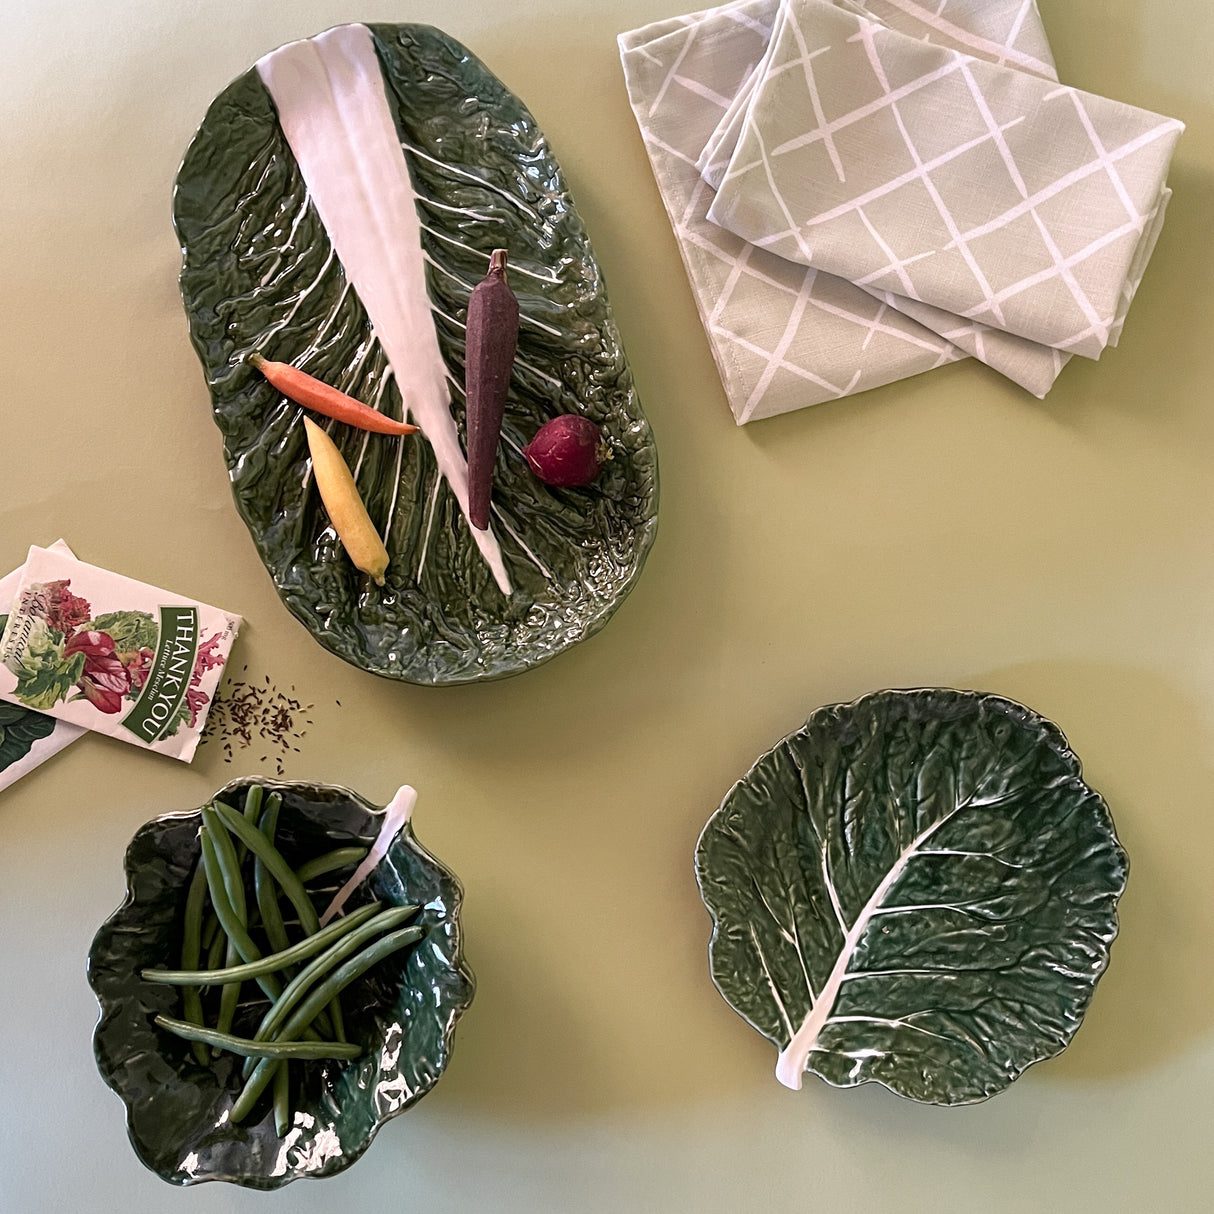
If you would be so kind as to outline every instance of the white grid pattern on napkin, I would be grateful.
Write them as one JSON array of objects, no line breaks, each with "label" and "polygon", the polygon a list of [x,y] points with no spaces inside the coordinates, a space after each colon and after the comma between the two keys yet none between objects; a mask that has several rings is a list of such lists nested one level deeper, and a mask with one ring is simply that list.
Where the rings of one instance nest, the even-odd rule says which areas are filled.
[{"label": "white grid pattern on napkin", "polygon": [[1034,0],[941,0],[933,5],[911,0],[859,0],[838,5],[879,21],[888,26],[919,37],[930,35],[931,41],[992,62],[1051,79],[1057,79],[1052,53]]},{"label": "white grid pattern on napkin", "polygon": [[731,407],[739,424],[845,396],[916,374],[964,357],[963,350],[892,308],[888,302],[840,278],[793,262],[750,244],[706,219],[714,192],[698,173],[696,162],[717,125],[767,49],[778,0],[743,0],[717,9],[665,21],[620,37],[620,47],[630,98]]},{"label": "white grid pattern on napkin", "polygon": [[[1050,80],[1056,79],[1049,45],[1034,0],[943,0],[933,13],[908,0],[832,0],[837,6],[862,15],[879,12],[891,27],[933,43],[983,54],[995,63],[1014,62]],[[890,308],[914,320],[1040,398],[1050,390],[1070,355],[867,282],[856,283]],[[812,109],[821,126],[823,117],[812,61],[829,47],[810,52],[794,23],[790,32],[798,39],[798,59],[777,69],[772,64],[783,37],[789,32],[789,7],[780,3],[764,57],[747,78],[697,161],[697,168],[714,189],[719,189],[740,137],[759,81],[797,67],[802,68]],[[829,133],[823,138],[837,176],[844,175]],[[860,211],[869,234],[881,243],[880,235]],[[891,251],[891,269],[903,268]],[[913,291],[908,280],[901,284]]]},{"label": "white grid pattern on napkin", "polygon": [[[719,185],[759,85],[770,70],[786,6],[775,0],[752,0],[664,21],[619,37],[629,94],[733,411],[740,423],[879,385],[970,353],[1040,397],[1045,395],[1071,354],[982,323],[985,307],[995,322],[1003,300],[990,309],[983,294],[975,295],[970,317],[912,298],[915,280],[905,273],[916,254],[899,256],[865,209],[857,216],[863,235],[886,254],[859,285],[879,306],[865,305],[847,276],[822,272],[803,276],[763,249],[752,251],[705,217],[715,195],[694,177],[696,172]],[[841,13],[872,20],[916,39],[1052,81],[1057,79],[1049,43],[1033,0],[828,0]],[[1065,336],[1086,355],[1115,342],[1159,231],[1170,192],[1165,188],[1144,212],[1131,257],[1121,248],[1119,261],[1128,269],[1111,315],[1082,311],[1081,327]],[[1128,229],[1099,247],[1048,259],[1035,272],[1065,282],[1074,267],[1123,238],[1136,239]],[[1106,171],[1111,163],[1107,148],[1093,140],[1088,143]],[[1005,223],[1034,223],[1023,211],[1006,216]],[[768,309],[780,320],[774,331],[761,314]],[[1075,308],[1078,299],[1068,286],[1062,303]],[[1050,255],[1038,228],[1027,232]],[[800,55],[777,76],[802,65]],[[1051,101],[1075,91],[1054,89]],[[823,102],[809,96],[806,113]],[[961,231],[978,241],[990,233]]]},{"label": "white grid pattern on napkin", "polygon": [[[1067,352],[1096,357],[1118,332],[1136,283],[1133,279],[1158,231],[1167,192],[1160,189],[1181,123],[912,39],[824,0],[785,4],[765,76],[756,86],[710,218],[761,247],[889,293],[931,305]],[[824,73],[847,85],[824,91],[817,82]]]},{"label": "white grid pattern on napkin", "polygon": [[[781,259],[752,257],[744,244],[704,218],[714,195],[697,181],[686,159],[695,154],[697,171],[725,139],[722,176],[764,58],[773,53],[772,28],[779,15],[779,0],[755,0],[664,21],[620,37],[620,46],[631,99],[733,412],[739,423],[806,406],[906,377],[970,354],[1042,397],[1070,357],[871,285],[862,288],[881,305],[875,310],[844,280],[831,275],[800,276]],[[1047,39],[1032,0],[949,0],[946,29],[921,28],[919,8],[908,0],[867,0],[869,9],[881,4],[889,21],[951,45],[987,45],[993,58],[1040,64],[1045,75],[1053,71]],[[764,327],[730,303],[740,274],[750,275],[759,264],[771,289],[806,296],[810,305],[798,311],[800,331],[790,339],[781,332],[782,356],[773,363],[781,375],[772,376],[772,341],[750,330]],[[861,336],[858,354],[847,330],[849,326]],[[717,125],[706,141],[702,131],[710,120]],[[846,358],[859,359],[849,374]],[[740,271],[734,261],[745,253]]]}]

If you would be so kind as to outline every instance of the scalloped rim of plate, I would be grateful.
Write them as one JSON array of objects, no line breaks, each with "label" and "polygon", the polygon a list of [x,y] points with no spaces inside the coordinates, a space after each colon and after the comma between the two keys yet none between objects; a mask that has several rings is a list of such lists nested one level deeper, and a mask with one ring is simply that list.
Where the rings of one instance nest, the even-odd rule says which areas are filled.
[{"label": "scalloped rim of plate", "polygon": [[[520,675],[544,665],[593,637],[605,628],[636,587],[656,540],[659,516],[660,482],[659,452],[647,414],[640,407],[640,413],[650,432],[650,450],[652,454],[651,512],[633,532],[638,540],[637,554],[632,570],[621,582],[608,610],[597,613],[576,636],[563,641],[560,646],[510,669],[493,673],[475,672],[463,677],[444,678],[440,681],[417,679],[379,669],[368,663],[355,661],[331,646],[326,639],[311,630],[303,615],[286,595],[284,586],[265,564],[258,550],[258,558],[269,575],[281,603],[314,640],[335,657],[366,672],[396,683],[425,687],[466,686],[472,684],[495,682]],[[232,77],[214,94],[201,121],[195,127],[175,171],[170,198],[170,218],[182,260],[176,281],[178,297],[188,322],[190,313],[185,300],[184,285],[186,248],[177,224],[177,204],[182,170],[207,120],[211,103],[256,67],[252,66]],[[366,23],[430,30],[458,44],[483,63],[478,57],[458,39],[441,28],[428,22],[387,22]],[[229,486],[236,509],[257,551],[253,526],[240,501],[229,468],[228,473]],[[350,22],[339,22],[305,38],[317,37]],[[217,414],[208,384],[207,391],[213,421]],[[525,102],[510,90],[522,106],[531,113]],[[191,330],[189,337],[191,347],[197,353]],[[614,310],[608,301],[607,307],[613,320]],[[223,443],[226,463],[226,439]],[[486,65],[485,70],[496,77]]]},{"label": "scalloped rim of plate", "polygon": [[[997,702],[1025,712],[1054,731],[1062,754],[1074,760],[1077,777],[1094,796],[1105,816],[1110,835],[1124,858],[1125,875],[1111,911],[1112,929],[1102,963],[1092,982],[1093,995],[1110,962],[1112,947],[1119,933],[1120,923],[1117,906],[1127,887],[1130,865],[1129,856],[1117,835],[1112,814],[1103,795],[1085,780],[1081,760],[1071,747],[1063,731],[1055,722],[1020,702],[999,693],[936,686],[932,687],[890,688],[866,693],[852,700],[828,703],[816,707],[801,725],[785,734],[756,758],[743,776],[736,780],[709,817],[697,838],[693,866],[697,889],[712,921],[712,930],[706,954],[713,986],[734,1014],[767,1041],[773,1040],[737,1009],[718,981],[712,967],[712,951],[718,937],[720,923],[706,895],[700,876],[698,857],[705,837],[733,794],[774,751],[800,733],[818,713],[835,709],[855,709],[872,700],[894,697],[909,697],[945,693],[973,698],[977,702]],[[959,1101],[920,1100],[900,1092],[881,1079],[866,1079],[857,1084],[838,1084],[812,1070],[814,1077],[835,1090],[852,1091],[870,1085],[882,1088],[909,1104],[940,1108],[959,1108],[982,1104],[1000,1095],[1030,1069],[1065,1052],[1073,1042],[1073,1036],[1058,1049],[1030,1061],[1002,1089],[974,1099]]]}]

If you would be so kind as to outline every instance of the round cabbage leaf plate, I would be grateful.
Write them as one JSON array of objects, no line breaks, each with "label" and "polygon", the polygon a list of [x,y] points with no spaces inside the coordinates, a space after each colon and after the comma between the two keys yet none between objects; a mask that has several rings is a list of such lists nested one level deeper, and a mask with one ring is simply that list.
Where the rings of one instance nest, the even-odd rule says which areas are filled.
[{"label": "round cabbage leaf plate", "polygon": [[1031,1064],[1059,1053],[1074,1036],[1108,960],[1129,867],[1104,800],[1082,779],[1080,764],[1057,727],[1021,705],[997,696],[942,689],[879,692],[850,704],[825,707],[756,762],[709,820],[698,844],[695,871],[714,924],[710,953],[714,983],[734,1009],[778,1047],[777,1078],[797,1089],[806,1070],[841,1088],[874,1081],[916,1101],[950,1105],[980,1101],[1004,1089]]}]

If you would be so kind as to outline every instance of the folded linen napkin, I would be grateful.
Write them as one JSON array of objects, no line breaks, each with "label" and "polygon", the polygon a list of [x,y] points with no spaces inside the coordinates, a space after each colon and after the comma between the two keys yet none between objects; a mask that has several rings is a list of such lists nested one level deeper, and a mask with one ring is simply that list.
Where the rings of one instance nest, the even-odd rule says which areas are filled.
[{"label": "folded linen napkin", "polygon": [[718,122],[768,47],[779,0],[739,0],[720,8],[654,24],[619,37],[628,92],[731,408],[739,424],[876,387],[965,357],[955,345],[844,280],[762,250],[707,220],[714,193],[695,166]]},{"label": "folded linen napkin", "polygon": [[[746,338],[766,303],[752,288],[740,313],[733,298],[738,272],[717,283],[688,245],[722,246],[714,221],[744,240],[726,250],[744,269],[761,253],[806,266],[849,301],[853,328],[873,319],[855,301],[860,290],[882,305],[879,319],[904,337],[935,333],[952,347],[939,361],[972,353],[1041,397],[1072,352],[1095,356],[1117,336],[1162,220],[1168,193],[1162,182],[1181,123],[1058,85],[1043,26],[1031,0],[950,0],[928,9],[912,0],[776,0],[762,5],[737,4],[624,35],[620,43],[630,95],[704,315],[730,318],[730,332]],[[851,392],[927,368],[885,345],[850,369],[846,344],[813,344],[799,330],[790,346],[809,348],[808,371]],[[769,384],[757,403],[726,376],[726,389],[739,422],[828,398]],[[751,60],[731,88],[721,72],[715,89],[703,73],[714,65],[706,45],[730,61]],[[690,167],[684,163],[691,126],[715,106],[717,119]],[[820,327],[818,312],[805,308],[799,329]],[[710,326],[719,364],[730,351]]]},{"label": "folded linen napkin", "polygon": [[[922,40],[1001,64],[1010,63],[1025,71],[1056,82],[1057,76],[1046,34],[1033,0],[948,0],[934,10],[927,10],[913,0],[832,0],[837,5],[881,20],[891,27]],[[1047,393],[1071,355],[867,282],[856,283],[888,306],[912,318],[1041,398]],[[804,38],[800,31],[789,23],[790,5],[780,4],[764,60],[752,71],[714,132],[696,165],[713,189],[720,189],[745,124],[755,106],[756,85],[766,80],[778,50],[785,50],[788,37]],[[816,114],[821,108],[810,55],[805,67],[807,85],[816,89],[810,99]]]},{"label": "folded linen napkin", "polygon": [[1037,74],[913,37],[831,0],[784,0],[765,74],[754,83],[734,149],[707,217],[755,244],[866,286],[873,285],[1062,351],[1097,358],[1121,328],[1135,275],[1154,243],[1166,195],[1164,180],[1182,124],[1145,110],[1057,84]]}]

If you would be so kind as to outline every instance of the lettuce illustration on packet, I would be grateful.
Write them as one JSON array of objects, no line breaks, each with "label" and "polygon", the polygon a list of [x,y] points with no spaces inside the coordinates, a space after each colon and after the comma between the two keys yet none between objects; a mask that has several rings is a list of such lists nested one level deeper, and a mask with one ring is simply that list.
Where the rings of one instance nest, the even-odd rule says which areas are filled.
[{"label": "lettuce illustration on packet", "polygon": [[121,711],[123,698],[130,692],[132,684],[130,672],[116,655],[114,641],[107,633],[89,630],[80,630],[65,645],[65,658],[84,654],[85,664],[76,688],[100,711],[114,714]]},{"label": "lettuce illustration on packet", "polygon": [[9,656],[6,664],[17,676],[16,697],[29,707],[46,712],[61,702],[83,696],[103,713],[120,713],[125,698],[142,685],[157,637],[157,623],[148,612],[113,612],[90,622],[92,611],[87,600],[70,592],[70,578],[30,586],[27,592],[39,613],[30,615],[28,639],[22,652]]},{"label": "lettuce illustration on packet", "polygon": [[156,621],[148,612],[128,611],[110,611],[97,617],[86,625],[89,629],[107,633],[114,643],[115,649],[119,654],[155,648],[158,634]]},{"label": "lettuce illustration on packet", "polygon": [[28,707],[41,711],[47,711],[67,698],[84,672],[86,657],[81,653],[66,654],[64,635],[52,627],[45,617],[35,616],[28,621],[28,638],[21,653],[6,657],[5,665],[18,677],[14,695]]},{"label": "lettuce illustration on packet", "polygon": [[[79,737],[82,731],[79,727],[51,717],[19,704],[0,702],[0,791],[8,787]],[[23,571],[18,569],[0,578],[0,636],[4,632],[8,619],[8,613]],[[88,618],[89,604],[72,596],[62,598],[60,609],[64,623],[72,618],[72,625]],[[71,549],[60,539],[49,550],[71,557]]]}]

